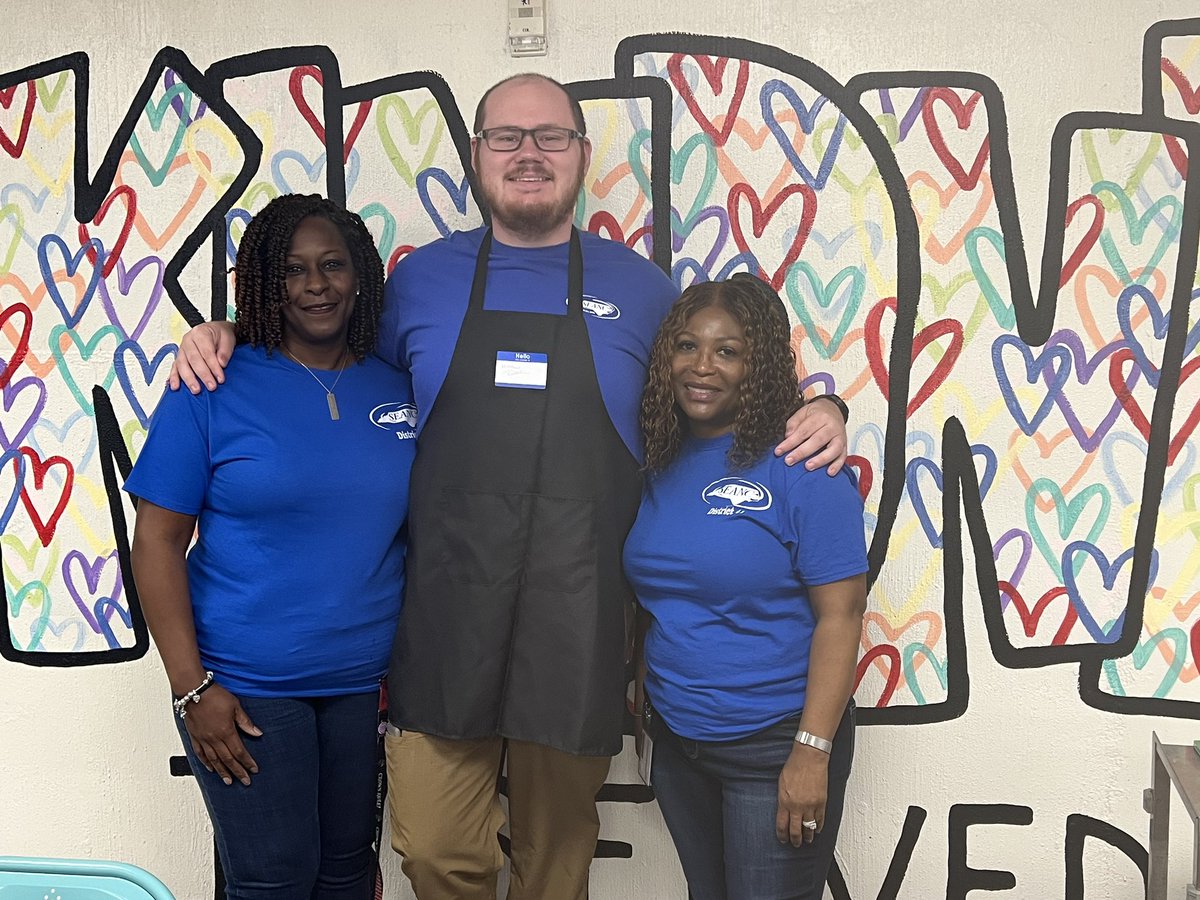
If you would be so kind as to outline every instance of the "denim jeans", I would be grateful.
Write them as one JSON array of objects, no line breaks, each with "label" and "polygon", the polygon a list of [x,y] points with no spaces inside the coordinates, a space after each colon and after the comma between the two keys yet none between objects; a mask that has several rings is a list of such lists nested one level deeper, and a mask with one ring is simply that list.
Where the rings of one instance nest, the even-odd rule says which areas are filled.
[{"label": "denim jeans", "polygon": [[308,698],[238,698],[252,721],[265,733],[260,737],[240,736],[260,770],[246,787],[236,780],[229,786],[199,763],[181,720],[176,720],[190,765],[196,777],[212,821],[229,900],[366,900],[373,896],[378,694],[374,693]]},{"label": "denim jeans", "polygon": [[778,841],[775,831],[779,775],[792,750],[799,720],[797,715],[739,740],[716,742],[694,741],[676,735],[652,712],[650,736],[654,739],[652,785],[681,862],[693,900],[821,900],[842,816],[846,782],[850,772],[854,743],[854,705],[851,701],[835,734],[829,768],[828,796],[823,829],[811,842],[798,848]]}]

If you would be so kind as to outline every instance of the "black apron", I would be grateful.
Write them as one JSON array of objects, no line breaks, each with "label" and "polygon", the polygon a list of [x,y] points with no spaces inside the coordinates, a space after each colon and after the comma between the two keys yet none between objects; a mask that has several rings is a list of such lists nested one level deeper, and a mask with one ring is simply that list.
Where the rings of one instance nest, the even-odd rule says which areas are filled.
[{"label": "black apron", "polygon": [[[469,304],[445,381],[421,433],[412,473],[407,588],[389,674],[392,722],[401,728],[462,740],[500,735],[584,755],[614,755],[621,750],[627,613],[633,598],[623,573],[620,553],[639,506],[641,483],[638,465],[610,420],[599,386],[582,305],[583,267],[578,233],[571,229],[566,315],[484,310],[491,232],[484,235],[477,259]],[[545,390],[495,386],[497,352],[547,354],[547,378]]]}]

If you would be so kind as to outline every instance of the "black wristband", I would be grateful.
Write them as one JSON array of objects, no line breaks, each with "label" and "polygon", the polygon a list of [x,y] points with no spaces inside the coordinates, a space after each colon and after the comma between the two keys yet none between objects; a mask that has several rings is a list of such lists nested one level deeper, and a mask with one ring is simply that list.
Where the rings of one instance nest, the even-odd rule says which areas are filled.
[{"label": "black wristband", "polygon": [[810,402],[817,400],[826,400],[834,404],[843,416],[844,423],[848,423],[849,417],[849,408],[842,398],[835,393],[817,394]]}]

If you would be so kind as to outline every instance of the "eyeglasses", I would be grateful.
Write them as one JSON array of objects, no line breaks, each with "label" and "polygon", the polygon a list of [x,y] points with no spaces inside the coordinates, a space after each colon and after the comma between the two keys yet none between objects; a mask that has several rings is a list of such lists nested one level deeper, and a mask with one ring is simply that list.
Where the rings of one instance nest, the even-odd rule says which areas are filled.
[{"label": "eyeglasses", "polygon": [[488,148],[495,152],[512,152],[519,148],[527,134],[532,136],[537,148],[545,152],[560,152],[566,150],[573,140],[581,139],[585,136],[577,130],[559,127],[541,127],[528,129],[511,126],[505,126],[481,130],[474,136],[483,140]]}]

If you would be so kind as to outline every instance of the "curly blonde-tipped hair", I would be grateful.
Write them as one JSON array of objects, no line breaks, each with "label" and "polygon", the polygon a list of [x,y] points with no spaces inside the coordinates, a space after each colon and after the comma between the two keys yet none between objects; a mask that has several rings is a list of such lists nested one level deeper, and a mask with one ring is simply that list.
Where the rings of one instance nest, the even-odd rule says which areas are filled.
[{"label": "curly blonde-tipped hair", "polygon": [[726,459],[732,471],[749,467],[782,437],[787,419],[804,403],[797,386],[795,355],[790,342],[790,326],[780,296],[767,284],[752,275],[740,273],[723,282],[706,282],[690,286],[673,305],[657,334],[651,349],[647,382],[642,399],[640,417],[645,444],[646,469],[651,472],[664,470],[677,456],[688,424],[675,399],[671,383],[671,362],[678,336],[694,313],[713,305],[723,308],[744,329],[746,374],[739,388],[738,407],[732,427],[734,441]]}]

